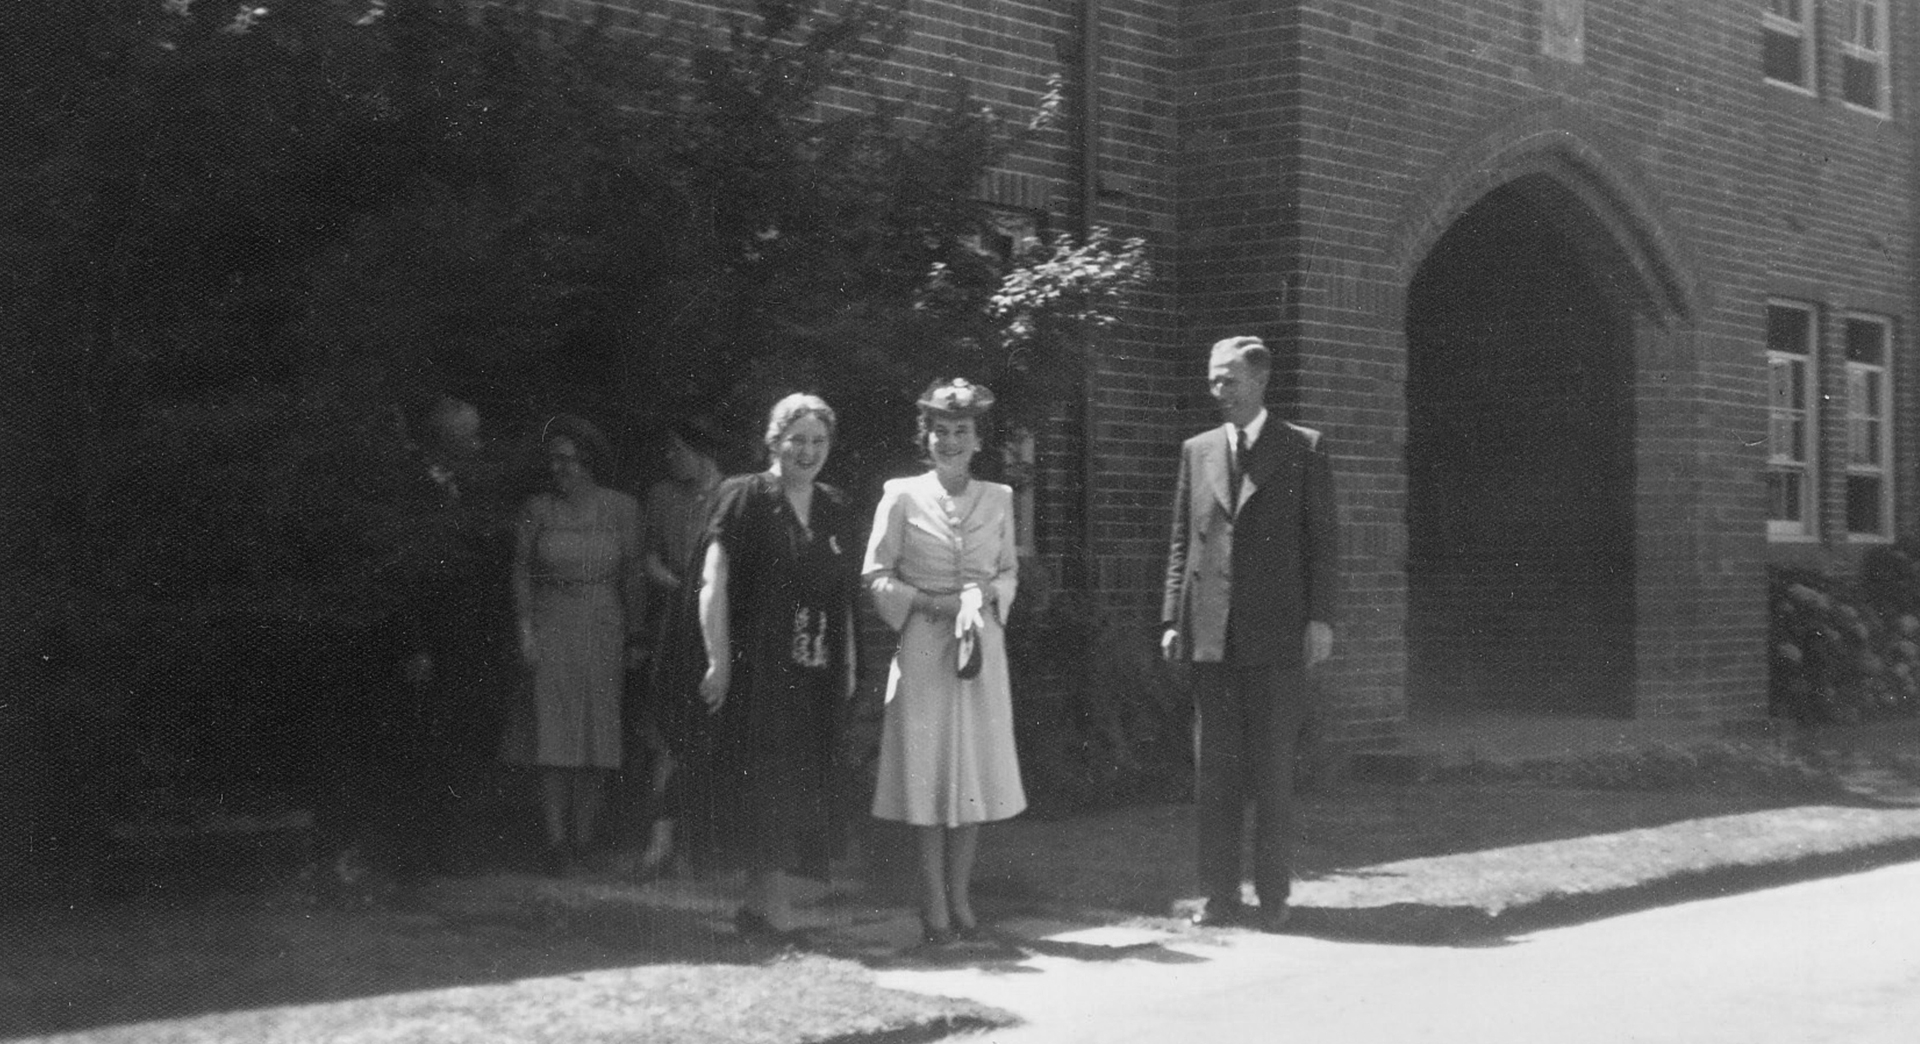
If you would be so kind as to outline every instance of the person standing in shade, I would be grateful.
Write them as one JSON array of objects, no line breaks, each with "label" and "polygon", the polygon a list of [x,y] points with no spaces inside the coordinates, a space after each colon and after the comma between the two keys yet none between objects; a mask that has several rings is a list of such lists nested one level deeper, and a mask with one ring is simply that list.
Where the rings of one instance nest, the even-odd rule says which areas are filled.
[{"label": "person standing in shade", "polygon": [[919,442],[933,466],[923,475],[889,481],[878,505],[862,572],[880,614],[901,636],[888,681],[873,815],[913,825],[921,875],[923,941],[934,946],[978,934],[979,926],[970,891],[981,823],[1011,818],[1027,807],[1017,757],[1003,626],[1016,592],[1018,568],[1012,489],[971,477],[971,464],[981,445],[979,422],[994,400],[986,387],[956,379],[934,382],[920,399]]},{"label": "person standing in shade", "polygon": [[557,872],[580,862],[592,842],[607,780],[620,765],[624,749],[619,710],[626,672],[639,646],[641,579],[638,503],[631,496],[599,485],[595,476],[612,468],[611,447],[595,426],[578,417],[558,414],[544,424],[541,437],[549,489],[526,500],[517,529],[512,582],[522,660],[531,674],[531,694],[504,742],[503,759],[538,769],[546,840],[545,868]]},{"label": "person standing in shade", "polygon": [[398,615],[412,647],[403,671],[416,716],[419,811],[407,833],[425,855],[424,868],[441,871],[474,871],[488,865],[499,827],[500,793],[497,756],[515,652],[508,589],[512,508],[500,494],[499,468],[480,436],[482,416],[471,403],[442,395],[409,427],[423,432],[420,461],[438,508],[420,519],[420,528],[435,531],[425,550],[436,566],[428,582],[411,585],[410,597]]},{"label": "person standing in shade", "polygon": [[[1208,384],[1226,423],[1187,440],[1182,447],[1164,592],[1162,651],[1168,661],[1191,661],[1195,691],[1199,875],[1207,901],[1193,919],[1204,926],[1251,923],[1265,931],[1283,931],[1289,920],[1294,769],[1297,741],[1309,712],[1306,670],[1331,656],[1337,561],[1335,502],[1329,459],[1320,432],[1272,419],[1263,401],[1273,363],[1269,349],[1256,337],[1232,337],[1212,345]],[[1253,875],[1259,909],[1249,909],[1241,899],[1243,830],[1247,805],[1254,807]]]},{"label": "person standing in shade", "polygon": [[741,935],[783,938],[801,927],[792,907],[788,874],[796,870],[824,877],[827,860],[834,728],[852,691],[854,675],[852,610],[857,580],[850,511],[840,490],[816,480],[830,453],[837,420],[828,404],[814,395],[796,394],[781,399],[771,410],[765,438],[772,458],[767,471],[730,478],[720,485],[702,563],[699,621],[707,662],[698,690],[710,718],[700,726],[705,739],[688,771],[698,776],[685,807],[699,858],[748,870],[748,895],[734,918]]},{"label": "person standing in shade", "polygon": [[315,707],[319,791],[315,797],[318,887],[324,903],[351,906],[371,904],[436,872],[475,868],[482,838],[454,810],[486,781],[471,760],[490,758],[498,742],[482,751],[472,750],[490,725],[494,691],[510,657],[500,655],[505,622],[495,605],[504,576],[504,548],[495,546],[497,511],[478,485],[481,415],[470,402],[435,394],[406,411],[398,434],[406,441],[398,473],[380,482],[394,497],[383,505],[407,521],[395,554],[397,581],[392,612],[365,632],[357,653],[343,658],[378,663],[365,684]]},{"label": "person standing in shade", "polygon": [[726,442],[718,426],[706,415],[691,415],[674,424],[664,436],[668,477],[650,486],[643,504],[643,564],[646,574],[646,634],[650,643],[648,682],[637,735],[648,756],[648,804],[652,816],[647,844],[637,860],[636,873],[645,879],[661,872],[673,856],[677,794],[672,785],[678,768],[673,750],[680,732],[682,693],[664,691],[678,682],[672,672],[656,669],[668,643],[676,640],[672,610],[698,576],[704,562],[695,559],[708,528],[723,471],[718,461]]}]

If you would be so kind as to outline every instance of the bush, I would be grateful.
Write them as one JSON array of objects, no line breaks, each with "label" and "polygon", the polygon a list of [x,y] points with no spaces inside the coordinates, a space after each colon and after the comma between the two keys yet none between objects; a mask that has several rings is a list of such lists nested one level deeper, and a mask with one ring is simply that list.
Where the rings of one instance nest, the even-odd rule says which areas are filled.
[{"label": "bush", "polygon": [[1920,713],[1920,574],[1905,543],[1869,553],[1857,582],[1837,580],[1803,568],[1779,567],[1770,576],[1770,712],[1808,724],[1831,723],[1848,724]]},{"label": "bush", "polygon": [[[235,9],[167,0],[19,1],[0,43],[0,97],[22,116],[0,168],[0,338],[22,357],[0,412],[25,449],[0,486],[0,580],[37,602],[0,621],[0,634],[56,630],[77,646],[86,677],[38,685],[28,711],[45,719],[69,701],[114,724],[94,783],[123,806],[148,804],[274,804],[304,770],[280,741],[392,652],[368,647],[451,560],[429,516],[407,500],[415,470],[392,423],[391,403],[446,389],[478,403],[492,432],[523,430],[553,408],[586,414],[628,439],[654,425],[670,401],[698,401],[751,430],[776,391],[810,386],[837,403],[848,437],[835,448],[835,477],[879,475],[901,454],[916,392],[936,372],[992,380],[1011,405],[1064,344],[1145,275],[1138,242],[1054,243],[1057,259],[989,257],[973,244],[989,223],[975,190],[984,171],[1045,125],[1017,125],[972,100],[958,77],[944,100],[840,105],[869,92],[899,34],[906,0],[761,0],[713,34],[687,26],[657,37],[546,18],[547,4],[505,0],[475,14],[463,0],[378,4],[316,0]],[[1077,711],[1099,728],[1076,779],[1133,772],[1135,739],[1107,729],[1104,709]],[[1050,335],[1015,356],[997,334],[1013,319]],[[1003,288],[1015,315],[987,308]],[[32,675],[30,657],[0,670]]]},{"label": "bush", "polygon": [[1043,816],[1144,799],[1174,799],[1185,795],[1192,776],[1190,696],[1173,672],[1154,653],[1153,643],[1139,637],[1138,628],[1096,611],[1077,593],[1058,593],[1038,607],[1018,601],[1007,629],[1009,665],[1014,682],[1014,708],[1022,771],[1033,812]]},{"label": "bush", "polygon": [[[457,577],[503,557],[501,506],[470,492],[460,513],[445,511],[389,413],[332,397],[298,398],[269,389],[151,410],[140,424],[102,438],[59,498],[69,524],[39,537],[39,556],[65,564],[66,611],[43,622],[72,645],[83,690],[97,719],[86,788],[105,815],[188,820],[211,811],[270,812],[294,803],[311,778],[311,721],[384,672],[396,674],[405,613]],[[503,484],[483,481],[480,461],[465,480],[476,488]]]}]

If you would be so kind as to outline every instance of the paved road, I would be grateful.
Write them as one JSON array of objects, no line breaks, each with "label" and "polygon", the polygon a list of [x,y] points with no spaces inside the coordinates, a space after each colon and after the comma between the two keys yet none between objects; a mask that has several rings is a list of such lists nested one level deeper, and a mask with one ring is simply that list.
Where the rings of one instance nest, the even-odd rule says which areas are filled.
[{"label": "paved road", "polygon": [[1176,941],[1136,958],[1103,963],[1035,956],[1015,972],[974,969],[898,969],[881,973],[883,985],[974,998],[1021,1014],[1028,1024],[975,1037],[986,1044],[1284,1041],[1342,1044],[1428,1042],[1486,1044],[1824,1044],[1913,1044],[1920,1041],[1920,863],[1661,909],[1470,948],[1404,947],[1225,932],[1217,943]]}]

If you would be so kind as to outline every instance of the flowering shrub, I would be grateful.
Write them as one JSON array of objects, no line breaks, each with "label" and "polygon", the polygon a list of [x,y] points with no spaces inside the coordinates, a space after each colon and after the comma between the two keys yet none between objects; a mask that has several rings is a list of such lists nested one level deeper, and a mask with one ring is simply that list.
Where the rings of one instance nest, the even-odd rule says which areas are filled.
[{"label": "flowering shrub", "polygon": [[1130,292],[1144,285],[1152,277],[1144,239],[1137,237],[1119,240],[1105,227],[1095,226],[1083,243],[1061,233],[1003,276],[999,290],[988,299],[987,313],[1002,324],[1002,345],[1016,350],[1034,341],[1043,320],[1098,327],[1111,325],[1117,320],[1112,310]]},{"label": "flowering shrub", "polygon": [[[1874,561],[1878,553],[1863,568],[1859,582],[1838,581],[1806,569],[1779,568],[1771,576],[1770,712],[1809,723],[1826,722],[1847,723],[1920,713],[1920,612],[1915,611],[1920,585],[1899,582],[1898,562]],[[1885,554],[1906,557],[1906,552],[1889,549]]]},{"label": "flowering shrub", "polygon": [[1085,393],[1081,381],[1088,333],[1117,324],[1127,298],[1154,277],[1144,238],[1118,238],[1106,227],[1094,226],[1083,240],[1069,233],[1056,233],[1002,258],[980,250],[965,251],[931,264],[915,293],[914,312],[934,322],[935,335],[946,343],[954,371],[976,374],[1002,392],[1001,416],[1032,422],[1051,403],[1077,400]]}]

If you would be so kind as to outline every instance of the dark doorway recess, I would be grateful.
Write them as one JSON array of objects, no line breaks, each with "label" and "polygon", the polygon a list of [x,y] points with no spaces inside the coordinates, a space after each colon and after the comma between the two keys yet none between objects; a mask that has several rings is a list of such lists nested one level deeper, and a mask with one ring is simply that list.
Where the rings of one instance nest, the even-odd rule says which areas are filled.
[{"label": "dark doorway recess", "polygon": [[1490,708],[1549,714],[1624,716],[1632,714],[1634,573],[1632,331],[1616,272],[1596,271],[1597,259],[1617,256],[1584,205],[1545,175],[1534,175],[1493,190],[1463,214],[1435,245],[1411,281],[1407,311],[1409,699],[1414,711]]}]

